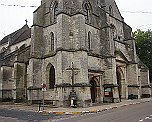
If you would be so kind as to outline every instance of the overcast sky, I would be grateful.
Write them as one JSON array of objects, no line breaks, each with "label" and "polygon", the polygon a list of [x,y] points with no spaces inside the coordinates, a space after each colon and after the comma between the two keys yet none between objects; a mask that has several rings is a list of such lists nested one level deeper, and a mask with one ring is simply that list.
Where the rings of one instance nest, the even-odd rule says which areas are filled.
[{"label": "overcast sky", "polygon": [[[39,6],[41,2],[41,0],[0,0],[0,16],[1,14],[0,23],[0,40],[5,36],[11,33],[20,28],[25,24],[25,20],[27,19],[28,21],[28,25],[31,26],[33,21],[33,11],[37,8],[35,7],[29,7],[32,6]],[[152,29],[152,0],[115,0],[120,11],[125,20],[125,22],[133,28],[133,30],[140,29],[144,30],[151,29]],[[22,6],[27,6],[25,7],[20,7]]]}]

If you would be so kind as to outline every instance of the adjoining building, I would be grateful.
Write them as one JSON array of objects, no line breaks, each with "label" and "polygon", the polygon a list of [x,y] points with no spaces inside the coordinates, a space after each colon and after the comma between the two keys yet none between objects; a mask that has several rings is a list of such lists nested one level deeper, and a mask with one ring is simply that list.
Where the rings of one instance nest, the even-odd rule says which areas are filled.
[{"label": "adjoining building", "polygon": [[34,16],[33,25],[31,29],[26,25],[17,31],[3,38],[0,43],[1,54],[1,60],[0,64],[1,68],[0,75],[1,75],[0,84],[0,96],[1,100],[8,99],[26,101],[34,103],[42,99],[41,83],[46,84],[44,98],[46,103],[56,106],[80,106],[85,107],[90,106],[95,103],[110,102],[119,102],[123,99],[138,99],[142,97],[151,97],[151,89],[149,79],[149,69],[141,62],[136,53],[135,42],[132,36],[132,30],[130,26],[126,24],[114,0],[42,0],[41,4],[34,12]]},{"label": "adjoining building", "polygon": [[16,31],[10,34],[3,38],[0,42],[0,84],[0,100],[4,101],[13,100],[22,100],[22,101],[27,99],[27,96],[25,96],[26,92],[27,84],[27,74],[26,72],[29,60],[30,54],[31,36],[31,30],[28,26],[27,24],[23,26],[23,27]]}]

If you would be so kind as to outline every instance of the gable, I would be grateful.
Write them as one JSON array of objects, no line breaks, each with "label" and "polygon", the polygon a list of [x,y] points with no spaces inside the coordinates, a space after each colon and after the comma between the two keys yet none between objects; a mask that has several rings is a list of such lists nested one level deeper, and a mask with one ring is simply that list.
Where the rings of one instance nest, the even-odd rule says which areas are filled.
[{"label": "gable", "polygon": [[148,69],[148,67],[140,60],[138,56],[137,55],[138,68],[142,69],[143,72],[144,70],[147,71]]},{"label": "gable", "polygon": [[30,30],[30,29],[26,23],[23,27],[16,31],[6,36],[0,41],[0,45],[5,44],[3,43],[8,43],[9,41],[9,45],[12,45],[22,41],[28,38],[30,38],[31,33]]},{"label": "gable", "polygon": [[116,60],[119,61],[127,63],[129,63],[129,62],[125,55],[120,51],[115,51]]},{"label": "gable", "polygon": [[106,11],[109,12],[109,7],[111,6],[113,10],[113,16],[122,21],[123,21],[123,18],[119,10],[115,1],[116,0],[105,0],[106,6]]}]

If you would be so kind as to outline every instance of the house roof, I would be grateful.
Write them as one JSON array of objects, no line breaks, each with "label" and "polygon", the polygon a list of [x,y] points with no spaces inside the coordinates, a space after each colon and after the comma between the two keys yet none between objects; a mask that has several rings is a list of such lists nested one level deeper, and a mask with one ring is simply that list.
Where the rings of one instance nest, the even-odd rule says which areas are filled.
[{"label": "house roof", "polygon": [[9,46],[16,44],[22,41],[31,37],[31,30],[26,23],[23,27],[18,30],[17,30],[14,32],[6,36],[0,41],[0,45],[4,44],[9,42]]},{"label": "house roof", "polygon": [[140,67],[142,69],[148,70],[149,68],[142,62],[138,56],[137,57],[138,67]]}]

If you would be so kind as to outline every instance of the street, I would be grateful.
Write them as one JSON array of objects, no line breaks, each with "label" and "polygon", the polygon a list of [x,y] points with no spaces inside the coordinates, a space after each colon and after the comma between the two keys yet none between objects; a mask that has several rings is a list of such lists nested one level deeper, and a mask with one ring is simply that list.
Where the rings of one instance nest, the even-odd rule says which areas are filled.
[{"label": "street", "polygon": [[47,120],[48,118],[48,117],[35,112],[30,112],[15,110],[1,109],[0,110],[0,122],[4,122],[5,119],[5,122],[41,122],[41,120]]},{"label": "street", "polygon": [[126,106],[118,108],[116,108],[104,111],[100,113],[89,114],[79,115],[53,115],[55,114],[44,115],[41,113],[34,112],[21,110],[14,109],[0,108],[0,122],[49,122],[53,121],[64,122],[152,122],[152,101],[148,102],[142,103],[139,104]]},{"label": "street", "polygon": [[152,101],[148,102],[135,105],[127,106],[123,107],[110,110],[105,111],[100,113],[95,114],[91,114],[83,116],[81,116],[69,119],[60,120],[57,122],[152,122]]},{"label": "street", "polygon": [[61,116],[52,114],[46,115],[41,114],[43,113],[33,112],[20,110],[10,109],[12,110],[4,108],[0,108],[0,122],[49,122],[53,119],[57,118],[61,118],[62,116],[62,118],[66,116],[65,114],[64,116],[60,115]]}]

